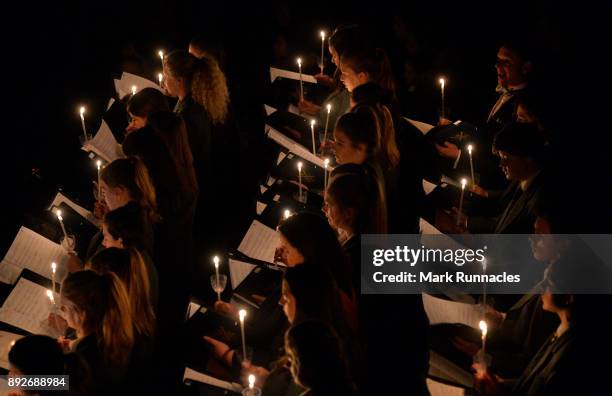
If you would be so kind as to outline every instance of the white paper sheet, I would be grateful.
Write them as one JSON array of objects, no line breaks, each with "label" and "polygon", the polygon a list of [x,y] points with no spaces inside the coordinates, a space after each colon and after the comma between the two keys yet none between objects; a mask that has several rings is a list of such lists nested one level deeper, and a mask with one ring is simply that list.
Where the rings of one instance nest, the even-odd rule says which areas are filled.
[{"label": "white paper sheet", "polygon": [[426,195],[430,194],[437,186],[437,185],[428,181],[423,179],[422,184]]},{"label": "white paper sheet", "polygon": [[241,393],[243,388],[240,384],[224,381],[194,370],[186,366],[184,373],[183,382],[192,381],[211,385],[215,387],[238,393]]},{"label": "white paper sheet", "polygon": [[257,201],[256,205],[256,209],[257,215],[261,215],[267,206],[267,204],[262,203],[258,201]]},{"label": "white paper sheet", "polygon": [[414,120],[404,117],[405,120],[409,122],[415,127],[424,134],[427,134],[434,126],[430,124],[415,120]]},{"label": "white paper sheet", "polygon": [[27,228],[22,226],[18,232],[14,240],[0,265],[0,281],[10,284],[14,283],[18,277],[19,273],[15,277],[15,268],[21,269],[26,268],[43,276],[51,280],[52,274],[51,263],[55,262],[57,265],[56,282],[61,282],[67,273],[66,266],[68,255],[64,249],[58,244],[46,238]]},{"label": "white paper sheet", "polygon": [[103,159],[108,163],[113,161],[116,159],[124,157],[121,146],[116,140],[110,129],[103,119],[100,128],[94,137],[83,145],[82,149],[85,151],[91,151]]},{"label": "white paper sheet", "polygon": [[71,200],[60,192],[58,192],[53,200],[51,204],[48,208],[48,210],[52,211],[62,203],[64,203],[70,207],[83,217],[89,221],[90,223],[95,224],[95,218],[92,212],[82,207]]},{"label": "white paper sheet", "polygon": [[431,396],[465,396],[465,389],[458,387],[449,385],[427,378],[426,381],[427,387]]},{"label": "white paper sheet", "polygon": [[137,92],[145,88],[154,88],[161,91],[160,86],[154,82],[145,78],[129,73],[123,72],[120,80],[114,80],[115,85],[115,89],[119,97],[122,98],[127,95],[132,93],[132,86],[136,86],[136,90]]},{"label": "white paper sheet", "polygon": [[52,312],[53,306],[46,293],[47,289],[35,283],[23,278],[21,278],[9,295],[0,309],[0,321],[1,321],[34,334],[43,334],[51,336],[57,336],[46,325],[47,320],[50,312]]},{"label": "white paper sheet", "polygon": [[187,316],[189,319],[193,317],[202,307],[198,304],[193,302],[189,302],[187,314]]},{"label": "white paper sheet", "polygon": [[278,166],[287,155],[285,152],[280,152],[277,159],[277,164]]},{"label": "white paper sheet", "polygon": [[265,110],[266,112],[267,117],[278,110],[270,106],[266,105],[264,105]]},{"label": "white paper sheet", "polygon": [[275,251],[279,243],[279,238],[277,232],[273,229],[263,224],[257,220],[253,220],[248,230],[238,248],[238,251],[252,258],[269,262],[274,262],[274,257]]},{"label": "white paper sheet", "polygon": [[232,259],[229,259],[230,280],[231,284],[232,290],[236,290],[240,284],[250,273],[256,267],[255,265]]},{"label": "white paper sheet", "polygon": [[[270,74],[271,82],[273,82],[279,77],[291,79],[299,81],[300,80],[300,76],[299,72],[290,71],[278,68],[270,67]],[[302,74],[302,81],[310,83],[317,83],[316,78],[312,75]]]},{"label": "white paper sheet", "polygon": [[115,100],[114,98],[110,98],[108,103],[107,106],[106,110],[108,111],[112,106],[114,104]]},{"label": "white paper sheet", "polygon": [[324,169],[324,159],[318,157],[306,148],[273,128],[269,126],[268,131],[268,137],[276,142],[280,145],[291,151],[302,158]]},{"label": "white paper sheet", "polygon": [[478,329],[479,327],[479,322],[482,318],[482,310],[480,305],[451,301],[423,293],[422,295],[423,301],[423,305],[429,319],[430,324],[451,323],[460,323]]},{"label": "white paper sheet", "polygon": [[260,185],[260,193],[263,194],[267,191],[267,187],[266,187],[262,185]]},{"label": "white paper sheet", "polygon": [[472,374],[445,358],[430,349],[430,358],[429,362],[430,366],[429,371],[429,375],[443,379],[449,380],[453,382],[468,388],[473,388],[474,378]]},{"label": "white paper sheet", "polygon": [[4,331],[0,331],[0,367],[5,368],[3,369],[9,370],[8,354],[12,346],[11,344],[24,336]]},{"label": "white paper sheet", "polygon": [[422,236],[423,235],[438,235],[442,234],[437,228],[423,218],[420,218],[420,222],[419,223]]}]

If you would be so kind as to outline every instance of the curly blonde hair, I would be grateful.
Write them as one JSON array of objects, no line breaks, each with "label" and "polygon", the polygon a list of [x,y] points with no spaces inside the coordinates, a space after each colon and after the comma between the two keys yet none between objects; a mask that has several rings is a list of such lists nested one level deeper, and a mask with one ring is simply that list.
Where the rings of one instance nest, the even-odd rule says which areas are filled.
[{"label": "curly blonde hair", "polygon": [[193,99],[205,108],[214,124],[222,124],[226,119],[228,114],[229,104],[229,93],[226,78],[217,61],[210,57],[206,57],[199,59],[186,51],[182,50],[175,50],[166,57],[164,62],[173,76],[179,78],[183,78],[190,89]]}]

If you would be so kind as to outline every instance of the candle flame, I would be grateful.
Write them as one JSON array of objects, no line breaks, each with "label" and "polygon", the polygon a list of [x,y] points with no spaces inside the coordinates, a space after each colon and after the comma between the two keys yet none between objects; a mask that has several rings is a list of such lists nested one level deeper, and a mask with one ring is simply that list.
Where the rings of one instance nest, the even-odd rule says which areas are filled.
[{"label": "candle flame", "polygon": [[163,79],[163,75],[162,73],[158,73],[158,79],[160,83],[161,83]]},{"label": "candle flame", "polygon": [[52,262],[51,264],[52,272],[55,274],[57,266],[55,262]]},{"label": "candle flame", "polygon": [[301,58],[297,58],[297,62],[299,67],[301,67],[302,63],[302,59]]},{"label": "candle flame", "polygon": [[99,160],[97,160],[96,163],[98,170],[101,168],[102,162]]},{"label": "candle flame", "polygon": [[81,106],[79,110],[79,114],[82,116],[83,116],[86,110],[87,109],[83,106]]},{"label": "candle flame", "polygon": [[164,52],[161,50],[158,51],[158,55],[163,61],[164,57]]},{"label": "candle flame", "polygon": [[330,113],[331,109],[331,104],[327,104],[326,106],[328,114]]},{"label": "candle flame", "polygon": [[467,146],[468,152],[470,155],[472,154],[473,146],[470,144]]},{"label": "candle flame", "polygon": [[479,323],[479,327],[482,333],[483,338],[486,337],[488,329],[487,323],[483,320],[482,319]]},{"label": "candle flame", "polygon": [[248,376],[249,388],[252,389],[254,388],[255,380],[256,380],[255,375],[251,374]]},{"label": "candle flame", "polygon": [[54,293],[50,290],[48,288],[46,292],[47,296],[51,302],[55,303],[53,294]]},{"label": "candle flame", "polygon": [[462,189],[464,189],[467,183],[467,179],[463,178],[462,180],[461,178],[461,183]]},{"label": "candle flame", "polygon": [[286,209],[285,211],[284,209],[284,218],[285,220],[289,218],[291,215],[291,214],[290,210]]},{"label": "candle flame", "polygon": [[440,86],[441,84],[442,90],[445,86],[445,80],[444,78],[440,78],[439,80]]},{"label": "candle flame", "polygon": [[298,170],[300,171],[302,170],[302,166],[303,166],[302,162],[298,162],[297,167],[298,165]]},{"label": "candle flame", "polygon": [[330,161],[329,158],[326,158],[324,161],[324,165],[325,169],[327,169]]},{"label": "candle flame", "polygon": [[132,95],[135,95],[137,90],[137,89],[136,85],[134,85],[131,87]]},{"label": "candle flame", "polygon": [[16,341],[14,340],[12,340],[10,344],[11,348],[12,347],[14,346]]},{"label": "candle flame", "polygon": [[219,258],[218,256],[214,256],[213,259],[213,263],[214,261],[215,268],[218,268],[219,262]]},{"label": "candle flame", "polygon": [[320,34],[320,35],[323,41],[325,38],[325,31],[321,31]]},{"label": "candle flame", "polygon": [[311,123],[311,127],[315,127],[314,126],[316,122],[315,119],[312,119],[310,125]]},{"label": "candle flame", "polygon": [[239,317],[241,322],[244,322],[244,318],[245,318],[247,313],[246,310],[242,309],[239,312]]},{"label": "candle flame", "polygon": [[56,214],[58,218],[61,218],[62,213],[61,210],[57,209],[59,210],[56,210]]}]

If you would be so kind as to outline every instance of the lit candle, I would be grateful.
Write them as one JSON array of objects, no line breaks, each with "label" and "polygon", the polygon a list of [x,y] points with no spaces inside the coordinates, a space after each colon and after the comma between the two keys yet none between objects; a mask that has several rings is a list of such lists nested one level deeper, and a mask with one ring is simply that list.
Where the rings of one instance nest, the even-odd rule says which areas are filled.
[{"label": "lit candle", "polygon": [[239,312],[240,323],[241,329],[242,342],[243,356],[243,361],[247,361],[246,347],[245,336],[244,321],[246,314],[246,310],[242,309]]},{"label": "lit candle", "polygon": [[219,280],[219,258],[218,256],[214,256],[213,260],[215,268],[216,278],[217,287],[216,290],[218,298],[218,302],[219,301],[221,300],[221,296],[219,288],[220,283]]},{"label": "lit candle", "polygon": [[132,85],[131,89],[132,93],[132,97],[133,96],[135,95],[137,91],[137,87],[136,85]]},{"label": "lit candle", "polygon": [[164,52],[161,50],[159,50],[158,53],[158,55],[162,64],[162,68],[163,67],[164,59]]},{"label": "lit candle", "polygon": [[14,340],[12,340],[10,344],[11,349],[15,344],[16,341]]},{"label": "lit candle", "polygon": [[327,141],[327,137],[328,127],[330,115],[331,108],[331,104],[327,104],[326,106],[327,110],[327,113],[325,126],[323,143],[325,144]]},{"label": "lit candle", "polygon": [[302,202],[302,166],[303,166],[302,162],[298,162],[297,167],[298,165],[298,171],[299,181],[298,179],[299,187],[299,201]]},{"label": "lit candle", "polygon": [[102,202],[101,185],[101,178],[100,174],[101,172],[101,168],[102,162],[99,160],[98,159],[96,163],[97,169],[97,177],[98,197],[98,201]]},{"label": "lit candle", "polygon": [[162,87],[163,74],[162,73],[158,73],[158,75],[157,75],[160,87]]},{"label": "lit candle", "polygon": [[324,190],[328,189],[327,188],[328,178],[328,174],[329,160],[330,162],[329,158],[326,158],[324,162]]},{"label": "lit candle", "polygon": [[62,229],[62,231],[67,241],[68,237],[63,220],[61,213],[61,210],[57,210],[56,213],[58,219]]},{"label": "lit candle", "polygon": [[291,213],[289,209],[285,209],[284,212],[284,217],[285,221],[287,219],[291,216]]},{"label": "lit candle", "polygon": [[320,67],[321,71],[321,75],[323,75],[324,71],[324,53],[325,35],[325,31],[321,31],[320,33],[321,37],[321,62]]},{"label": "lit candle", "polygon": [[316,155],[316,151],[315,138],[314,128],[316,121],[313,119],[312,119],[310,124],[311,128],[312,146],[313,150],[313,154]]},{"label": "lit candle", "polygon": [[485,353],[486,337],[488,329],[487,324],[484,320],[479,321],[479,325],[481,332],[482,347],[482,351],[483,365],[484,363]]},{"label": "lit candle", "polygon": [[459,207],[459,212],[457,216],[456,225],[459,226],[461,222],[462,217],[463,203],[464,197],[465,187],[467,183],[467,179],[463,178],[462,180],[461,178],[461,191]]},{"label": "lit candle", "polygon": [[256,378],[255,375],[251,374],[248,376],[249,388],[249,389],[253,389],[254,387],[255,382]]},{"label": "lit candle", "polygon": [[[486,286],[486,282],[484,281],[485,277],[483,277],[483,309],[486,313],[486,299],[487,295]],[[483,258],[482,264],[483,270],[483,275],[486,275],[486,258]]]},{"label": "lit candle", "polygon": [[86,110],[87,109],[83,106],[81,106],[79,110],[79,113],[81,121],[82,129],[84,134],[84,138],[85,138],[84,142],[87,141],[88,138],[85,123],[84,118],[84,114]]},{"label": "lit candle", "polygon": [[48,288],[46,292],[47,296],[53,305],[55,305],[55,302],[53,292],[50,290]]},{"label": "lit candle", "polygon": [[53,262],[51,263],[52,273],[52,286],[54,293],[56,290],[56,270],[57,266],[55,262]]},{"label": "lit candle", "polygon": [[441,117],[444,118],[445,118],[445,80],[444,78],[440,78],[439,81],[441,88]]},{"label": "lit candle", "polygon": [[470,169],[471,175],[471,181],[472,187],[475,186],[474,170],[473,166],[473,162],[472,155],[473,147],[470,143],[467,147],[469,156]]},{"label": "lit candle", "polygon": [[302,60],[301,58],[297,58],[297,61],[299,70],[300,88],[300,101],[303,101],[304,99],[303,87],[302,68]]}]

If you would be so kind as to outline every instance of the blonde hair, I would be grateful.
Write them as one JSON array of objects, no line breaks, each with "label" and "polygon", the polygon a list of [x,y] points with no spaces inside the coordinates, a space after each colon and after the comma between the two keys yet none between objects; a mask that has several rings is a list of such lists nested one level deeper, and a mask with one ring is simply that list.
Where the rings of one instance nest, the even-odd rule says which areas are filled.
[{"label": "blonde hair", "polygon": [[132,317],[136,331],[140,335],[153,336],[155,332],[155,314],[152,306],[151,289],[148,270],[142,256],[138,250],[134,248],[124,249],[114,248],[110,248],[101,251],[92,258],[88,264],[88,268],[93,270],[100,274],[113,273],[118,276],[125,285],[130,303]]},{"label": "blonde hair", "polygon": [[93,271],[86,270],[70,274],[62,285],[62,296],[72,302],[78,310],[84,313],[83,329],[90,334],[95,334],[105,364],[126,372],[134,345],[134,331],[128,294],[124,285],[115,273],[107,273],[100,275]]},{"label": "blonde hair", "polygon": [[213,124],[222,124],[227,118],[230,101],[226,78],[217,61],[211,57],[205,57],[199,59],[186,51],[182,50],[176,50],[167,55],[164,61],[164,65],[167,66],[171,74],[175,77],[184,79],[187,86],[190,89],[192,98],[199,104],[204,107],[211,117]]}]

